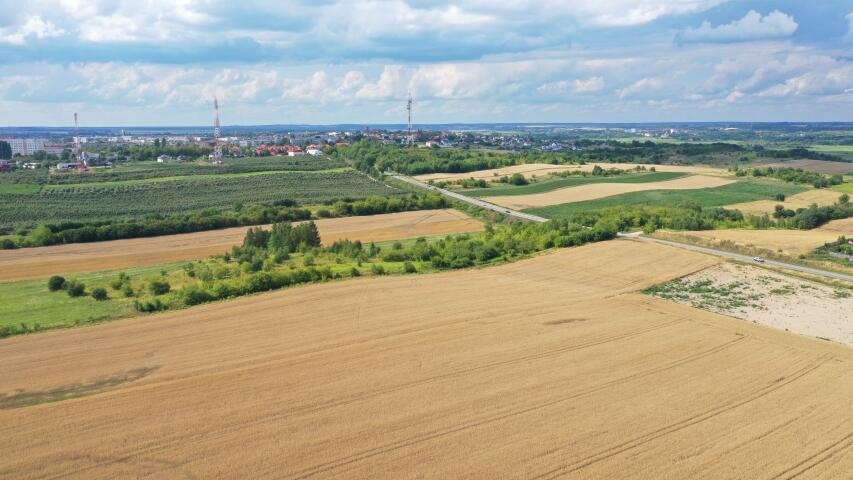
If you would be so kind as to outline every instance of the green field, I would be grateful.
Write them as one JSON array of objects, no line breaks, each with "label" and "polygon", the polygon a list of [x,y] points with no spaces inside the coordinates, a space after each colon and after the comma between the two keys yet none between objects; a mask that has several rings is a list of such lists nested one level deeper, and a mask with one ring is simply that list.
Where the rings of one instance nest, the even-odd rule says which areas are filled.
[{"label": "green field", "polygon": [[[73,326],[134,315],[133,298],[126,298],[118,292],[109,288],[108,283],[117,276],[115,271],[81,274],[65,277],[69,280],[74,279],[85,282],[87,294],[95,287],[105,287],[108,291],[109,299],[105,301],[96,301],[90,296],[71,298],[65,291],[54,292],[48,291],[46,279],[20,281],[0,284],[0,296],[3,300],[0,304],[0,328],[25,326],[24,331]],[[180,280],[182,262],[172,264],[136,268],[124,270],[131,278],[138,288],[142,288],[145,280],[161,277],[161,271],[165,270],[170,283]]]},{"label": "green field", "polygon": [[525,212],[549,218],[570,218],[574,213],[602,208],[630,205],[649,205],[658,206],[683,204],[688,202],[705,207],[714,207],[757,200],[772,199],[778,192],[788,196],[808,190],[808,187],[769,180],[758,180],[750,179],[740,181],[720,187],[691,190],[655,190],[627,193],[594,200],[526,209]]},{"label": "green field", "polygon": [[576,176],[561,178],[559,177],[540,181],[522,186],[516,186],[497,184],[501,186],[468,190],[464,190],[460,193],[473,197],[521,195],[541,193],[567,187],[598,183],[644,183],[671,180],[686,176],[686,173],[670,172],[654,172],[645,174],[632,174],[621,176]]},{"label": "green field", "polygon": [[370,195],[396,196],[403,193],[354,170],[344,169],[325,172],[300,171],[221,175],[201,175],[164,179],[71,185],[45,185],[37,192],[21,187],[23,191],[12,193],[0,189],[0,223],[5,226],[24,227],[43,223],[86,222],[140,218],[152,215],[164,215],[195,212],[210,208],[229,208],[239,203],[265,203],[286,200],[292,200],[302,204],[317,204],[344,198],[363,198]]},{"label": "green field", "polygon": [[835,155],[849,161],[853,161],[853,145],[811,145],[807,148],[813,151]]},{"label": "green field", "polygon": [[204,162],[162,164],[152,161],[120,163],[113,168],[94,168],[84,172],[49,172],[45,169],[31,170],[17,170],[0,174],[0,192],[5,184],[70,184],[95,183],[206,175],[224,175],[259,172],[294,171],[320,171],[341,168],[346,166],[342,161],[326,157],[302,156],[304,157],[265,157],[231,158],[224,159],[222,166]]}]

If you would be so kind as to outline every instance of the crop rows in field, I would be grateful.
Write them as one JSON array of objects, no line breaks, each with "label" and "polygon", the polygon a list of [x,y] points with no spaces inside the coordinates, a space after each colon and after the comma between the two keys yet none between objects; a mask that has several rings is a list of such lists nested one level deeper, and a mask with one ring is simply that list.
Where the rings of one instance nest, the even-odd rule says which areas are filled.
[{"label": "crop rows in field", "polygon": [[222,165],[193,163],[175,164],[161,164],[154,162],[136,162],[121,164],[111,169],[96,169],[85,172],[49,173],[45,170],[20,170],[0,175],[0,185],[7,184],[71,184],[148,179],[179,176],[229,174],[257,172],[288,171],[311,171],[328,170],[346,166],[342,161],[326,157],[302,156],[304,157],[268,157],[225,159]]},{"label": "crop rows in field", "polygon": [[187,178],[165,181],[155,181],[121,185],[67,186],[44,188],[38,193],[20,194],[0,193],[0,223],[5,225],[26,226],[44,223],[85,222],[127,218],[138,218],[156,214],[166,215],[199,211],[208,208],[229,208],[238,203],[265,203],[284,200],[292,200],[302,204],[316,204],[343,198],[363,198],[370,195],[397,195],[401,192],[354,171],[334,172],[295,172],[240,176]]},{"label": "crop rows in field", "polygon": [[759,200],[770,200],[779,193],[789,196],[809,189],[803,186],[779,182],[759,180],[740,180],[733,183],[714,188],[704,188],[692,190],[655,190],[632,192],[591,200],[525,209],[526,212],[551,218],[567,218],[576,213],[602,208],[629,205],[675,206],[681,204],[690,203],[706,207],[715,207]]}]

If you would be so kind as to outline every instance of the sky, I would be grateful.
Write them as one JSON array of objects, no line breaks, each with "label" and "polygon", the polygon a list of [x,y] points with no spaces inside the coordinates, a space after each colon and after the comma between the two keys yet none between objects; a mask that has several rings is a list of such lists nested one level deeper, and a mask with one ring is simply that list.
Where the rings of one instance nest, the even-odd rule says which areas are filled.
[{"label": "sky", "polygon": [[78,111],[82,126],[204,125],[212,122],[214,96],[219,98],[223,125],[374,123],[406,123],[406,95],[414,95],[414,123],[517,122],[826,121],[853,121],[853,0],[521,0],[497,2],[493,0],[240,0],[0,0],[0,126],[67,126]]}]

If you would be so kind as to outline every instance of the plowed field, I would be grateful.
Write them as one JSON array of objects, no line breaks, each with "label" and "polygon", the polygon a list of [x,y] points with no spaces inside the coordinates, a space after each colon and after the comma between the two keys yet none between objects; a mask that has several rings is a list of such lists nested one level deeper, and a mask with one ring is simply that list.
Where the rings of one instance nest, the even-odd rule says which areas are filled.
[{"label": "plowed field", "polygon": [[[51,275],[107,270],[159,264],[202,258],[226,252],[233,246],[241,243],[249,226],[219,230],[154,237],[14,250],[0,250],[0,281],[9,281],[47,277]],[[424,236],[476,231],[484,229],[482,223],[455,209],[406,212],[367,216],[326,219],[316,221],[322,240],[327,244],[343,238],[365,241],[384,241]]]},{"label": "plowed field", "polygon": [[16,337],[0,342],[0,436],[4,441],[0,477],[26,479],[66,476],[90,478],[488,478],[671,478],[848,478],[853,466],[853,352],[849,348],[797,336],[631,292],[717,263],[716,258],[659,245],[620,240],[563,250],[505,266],[437,274],[355,280],[291,289],[183,311],[77,329]]}]

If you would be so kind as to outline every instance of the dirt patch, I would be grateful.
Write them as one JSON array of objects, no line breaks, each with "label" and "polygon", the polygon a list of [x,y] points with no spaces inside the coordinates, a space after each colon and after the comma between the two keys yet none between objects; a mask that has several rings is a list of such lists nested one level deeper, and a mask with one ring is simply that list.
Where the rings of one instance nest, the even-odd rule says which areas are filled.
[{"label": "dirt patch", "polygon": [[634,183],[596,183],[558,189],[542,193],[525,195],[501,196],[484,197],[483,200],[513,209],[522,209],[592,200],[632,192],[654,190],[684,190],[719,187],[735,181],[730,179],[700,175],[693,175],[687,177],[658,182]]},{"label": "dirt patch", "polygon": [[590,319],[582,318],[573,318],[569,319],[564,319],[556,320],[545,322],[546,325],[561,325],[574,323],[579,322],[584,322],[589,320]]},{"label": "dirt patch", "polygon": [[813,204],[817,204],[820,206],[834,204],[842,194],[836,191],[824,189],[813,189],[790,196],[783,202],[772,200],[762,200],[728,205],[724,208],[740,210],[745,215],[753,215],[760,216],[765,214],[772,215],[776,205],[783,205],[786,209],[795,210],[799,208],[806,208]]},{"label": "dirt patch", "polygon": [[556,173],[568,171],[576,171],[591,172],[596,165],[606,169],[613,168],[631,170],[643,165],[647,169],[653,168],[659,172],[671,172],[692,173],[708,175],[721,175],[726,176],[730,175],[726,170],[711,167],[699,166],[666,165],[644,164],[612,163],[591,163],[583,165],[556,165],[540,163],[525,164],[509,166],[500,168],[463,173],[434,173],[414,176],[418,179],[425,182],[430,180],[439,181],[448,181],[472,178],[490,181],[497,181],[500,177],[520,173],[527,178],[538,177],[546,177],[551,173]]},{"label": "dirt patch", "polygon": [[[0,281],[9,281],[47,277],[51,275],[98,271],[162,264],[180,261],[197,259],[223,253],[242,243],[248,226],[219,230],[154,237],[14,250],[0,250]],[[365,241],[383,241],[425,236],[477,231],[484,229],[483,223],[453,209],[405,212],[379,215],[326,219],[316,221],[323,242],[328,244],[344,238]]]},{"label": "dirt patch", "polygon": [[144,377],[155,371],[157,367],[143,367],[98,378],[80,383],[60,386],[41,390],[20,390],[0,395],[0,409],[12,409],[44,403],[53,402],[75,398],[102,392],[126,383],[134,381]]},{"label": "dirt patch", "polygon": [[[7,478],[39,478],[77,475],[89,478],[143,477],[170,478],[552,478],[671,478],[765,478],[807,467],[810,478],[844,478],[853,468],[853,455],[844,455],[853,431],[851,348],[798,336],[633,292],[717,264],[716,258],[661,245],[618,240],[562,250],[503,266],[426,275],[364,279],[306,286],[137,319],[7,339],[1,342],[0,391],[37,390],[78,382],[151,361],[163,366],[143,379],[75,400],[0,411],[4,443],[0,469]],[[587,318],[564,329],[542,324],[569,318]]]},{"label": "dirt patch", "polygon": [[734,263],[724,263],[648,290],[654,295],[715,312],[731,315],[745,320],[813,337],[828,339],[853,346],[853,289],[836,288],[770,271],[762,268]]}]

